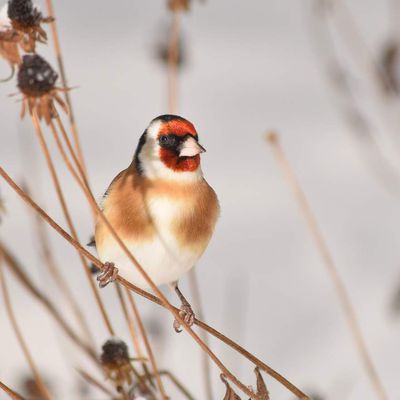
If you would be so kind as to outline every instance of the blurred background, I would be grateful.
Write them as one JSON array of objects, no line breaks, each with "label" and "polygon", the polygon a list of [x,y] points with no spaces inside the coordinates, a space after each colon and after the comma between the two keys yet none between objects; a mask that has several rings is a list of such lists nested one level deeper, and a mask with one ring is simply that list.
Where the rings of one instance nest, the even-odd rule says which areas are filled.
[{"label": "blurred background", "polygon": [[[362,366],[332,284],[295,201],[264,137],[268,130],[276,131],[313,209],[355,309],[370,353],[390,399],[399,398],[400,386],[400,303],[399,204],[400,186],[398,88],[400,69],[397,56],[399,1],[303,1],[273,0],[263,1],[212,0],[192,3],[190,11],[182,16],[184,60],[179,77],[179,114],[193,122],[207,151],[202,160],[204,174],[219,196],[222,212],[214,237],[196,269],[206,322],[231,337],[315,398],[352,400],[376,398]],[[68,79],[87,166],[94,193],[99,199],[113,177],[130,163],[139,137],[151,119],[167,112],[167,79],[161,56],[171,16],[164,1],[54,1]],[[16,314],[34,357],[58,399],[102,399],[106,396],[86,388],[73,368],[86,362],[38,304],[7,274]],[[7,95],[17,92],[15,80],[0,85],[0,163],[15,180],[28,182],[34,198],[65,228],[64,220],[29,119],[19,121],[20,104]],[[189,386],[197,399],[205,398],[201,375],[200,351],[187,334],[174,334],[171,316],[159,307],[137,299],[161,368],[168,368]],[[71,317],[68,309],[43,271],[33,226],[33,215],[4,182],[0,182],[0,193],[6,208],[0,228],[1,240],[11,248],[39,286]],[[56,259],[90,323],[99,349],[107,337],[75,251],[55,234],[49,232]],[[0,309],[0,379],[23,393],[29,371],[1,302]],[[90,208],[58,158],[59,173],[82,243],[86,243],[93,232]],[[252,367],[217,341],[211,340],[211,348],[246,382],[254,381]],[[102,293],[119,337],[129,341],[129,334],[113,289],[108,286]],[[265,378],[273,399],[292,399],[289,392],[270,378]],[[212,370],[216,398],[223,398],[224,387],[214,366]],[[56,67],[52,46],[40,46],[37,51]],[[0,76],[8,75],[8,65],[0,60]],[[183,279],[180,287],[191,298],[188,281]],[[165,292],[177,306],[176,298]],[[181,398],[171,390],[171,398]]]}]

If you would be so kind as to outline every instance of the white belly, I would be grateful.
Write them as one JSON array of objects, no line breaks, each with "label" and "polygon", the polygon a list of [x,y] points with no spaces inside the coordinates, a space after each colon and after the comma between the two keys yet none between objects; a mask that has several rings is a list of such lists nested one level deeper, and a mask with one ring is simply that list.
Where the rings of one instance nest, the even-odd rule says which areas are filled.
[{"label": "white belly", "polygon": [[[152,217],[158,234],[149,241],[136,241],[133,239],[124,241],[130,251],[156,285],[171,283],[177,280],[190,269],[191,269],[198,260],[204,249],[182,249],[172,232],[171,226],[175,218],[182,218],[182,212],[185,208],[181,204],[163,199],[157,199],[148,204],[149,212]],[[99,257],[102,262],[113,262],[118,269],[121,276],[133,284],[145,289],[149,286],[135,265],[132,263],[114,240],[110,239],[98,249]]]}]

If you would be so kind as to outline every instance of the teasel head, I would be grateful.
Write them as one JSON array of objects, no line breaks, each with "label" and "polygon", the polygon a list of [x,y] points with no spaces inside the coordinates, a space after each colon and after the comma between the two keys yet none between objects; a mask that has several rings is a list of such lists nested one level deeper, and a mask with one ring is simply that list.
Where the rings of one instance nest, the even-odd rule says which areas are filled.
[{"label": "teasel head", "polygon": [[132,384],[132,370],[131,361],[126,343],[118,338],[113,338],[106,341],[102,347],[102,352],[100,358],[101,363],[108,378],[112,380],[116,387],[119,388],[125,383]]},{"label": "teasel head", "polygon": [[41,25],[44,23],[48,23],[54,20],[52,17],[43,17],[37,6],[33,5],[32,0],[9,0],[8,5],[8,16],[11,22],[12,29],[20,35],[20,41],[19,43],[25,52],[35,52],[37,42],[46,43],[47,39],[47,35]]},{"label": "teasel head", "polygon": [[175,12],[178,11],[188,11],[189,9],[190,4],[190,0],[168,0],[168,7],[171,11]]},{"label": "teasel head", "polygon": [[24,117],[27,108],[30,114],[36,113],[39,119],[44,118],[47,124],[57,115],[57,111],[55,107],[55,102],[59,104],[66,113],[68,113],[68,109],[65,103],[58,94],[58,92],[68,90],[64,88],[59,88],[55,86],[58,75],[46,60],[36,54],[31,55],[23,55],[22,62],[19,67],[17,76],[18,86],[23,96],[23,104],[21,117]]}]

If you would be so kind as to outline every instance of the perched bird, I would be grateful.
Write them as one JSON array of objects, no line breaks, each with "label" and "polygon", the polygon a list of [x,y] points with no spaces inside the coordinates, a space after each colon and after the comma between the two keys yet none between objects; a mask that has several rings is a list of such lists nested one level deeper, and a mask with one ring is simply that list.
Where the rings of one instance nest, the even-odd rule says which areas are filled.
[{"label": "perched bird", "polygon": [[[194,320],[194,314],[190,305],[178,288],[178,280],[195,265],[205,250],[213,233],[219,213],[219,204],[215,192],[203,177],[200,162],[200,154],[206,151],[198,142],[198,135],[192,123],[181,117],[174,115],[162,115],[152,120],[150,124],[140,138],[133,160],[129,166],[115,177],[103,197],[102,206],[103,213],[134,256],[156,285],[169,284],[177,293],[182,303],[181,314],[185,322],[190,326]],[[133,284],[145,289],[148,284],[117,243],[101,218],[98,218],[95,233],[95,243],[100,260],[107,266],[98,277],[100,288],[114,280],[118,274]],[[179,331],[179,323],[174,320],[174,329]]]}]

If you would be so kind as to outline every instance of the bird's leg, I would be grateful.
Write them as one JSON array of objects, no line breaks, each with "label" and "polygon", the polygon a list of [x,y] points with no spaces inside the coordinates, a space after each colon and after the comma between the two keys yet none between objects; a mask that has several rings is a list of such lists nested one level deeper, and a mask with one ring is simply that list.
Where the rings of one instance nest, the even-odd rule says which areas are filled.
[{"label": "bird's leg", "polygon": [[[195,315],[190,304],[180,290],[177,283],[176,282],[173,286],[175,291],[177,294],[181,302],[181,305],[179,314],[184,321],[189,327],[193,325],[195,319]],[[173,324],[174,330],[178,333],[182,331],[180,322],[175,319]]]},{"label": "bird's leg", "polygon": [[115,267],[114,263],[113,263],[108,262],[104,263],[104,268],[101,273],[97,276],[97,281],[99,281],[99,286],[100,288],[104,288],[106,286],[110,283],[115,281],[117,277],[118,273],[118,268]]}]

